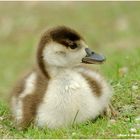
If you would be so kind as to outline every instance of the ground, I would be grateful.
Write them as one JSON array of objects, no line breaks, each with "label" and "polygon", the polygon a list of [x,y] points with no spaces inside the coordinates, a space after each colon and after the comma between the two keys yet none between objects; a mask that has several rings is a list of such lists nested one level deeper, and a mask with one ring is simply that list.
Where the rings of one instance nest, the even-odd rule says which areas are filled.
[{"label": "ground", "polygon": [[[140,38],[139,40],[140,30],[139,26],[140,22],[139,14],[140,10],[140,2],[64,2],[56,3],[50,2],[46,3],[32,2],[24,2],[20,3],[14,2],[0,2],[0,78],[0,138],[140,138]],[[72,126],[65,128],[54,130],[50,130],[46,128],[42,129],[32,126],[25,131],[20,131],[14,128],[14,124],[11,120],[11,114],[8,105],[7,99],[11,90],[17,79],[35,63],[34,57],[37,44],[42,31],[47,28],[55,25],[66,25],[76,29],[84,36],[89,46],[97,52],[103,53],[107,58],[106,62],[102,65],[93,65],[96,69],[104,75],[113,88],[114,92],[112,100],[112,104],[119,113],[117,117],[110,119],[105,116],[103,117],[99,117],[93,122],[89,121],[82,124]]]}]

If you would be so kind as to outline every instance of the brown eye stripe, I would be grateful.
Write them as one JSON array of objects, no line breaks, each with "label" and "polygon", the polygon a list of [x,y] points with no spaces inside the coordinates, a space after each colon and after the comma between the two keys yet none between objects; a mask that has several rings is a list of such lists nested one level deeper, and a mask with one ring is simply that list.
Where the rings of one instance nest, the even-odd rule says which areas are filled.
[{"label": "brown eye stripe", "polygon": [[66,47],[71,47],[69,48],[74,49],[78,47],[78,46],[75,42],[62,40],[58,43],[60,43]]},{"label": "brown eye stripe", "polygon": [[69,46],[69,43],[68,42],[64,40],[60,40],[60,42],[59,43],[67,47]]}]

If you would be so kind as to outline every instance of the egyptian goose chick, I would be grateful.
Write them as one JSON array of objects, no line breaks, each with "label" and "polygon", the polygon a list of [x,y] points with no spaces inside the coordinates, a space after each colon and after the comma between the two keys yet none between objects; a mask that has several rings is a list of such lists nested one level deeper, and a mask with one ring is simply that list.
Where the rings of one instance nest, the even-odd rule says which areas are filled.
[{"label": "egyptian goose chick", "polygon": [[70,125],[74,123],[79,123],[96,118],[96,117],[102,113],[109,104],[112,93],[111,88],[101,75],[94,71],[87,68],[82,65],[84,63],[92,64],[97,63],[102,63],[105,59],[104,57],[90,50],[88,46],[84,40],[77,32],[70,28],[63,26],[57,26],[59,27],[52,28],[46,31],[42,36],[38,46],[36,58],[36,67],[32,70],[24,77],[17,84],[13,90],[11,97],[11,109],[17,125],[22,127],[26,127],[32,122],[36,125],[42,127],[54,128],[63,127]]}]

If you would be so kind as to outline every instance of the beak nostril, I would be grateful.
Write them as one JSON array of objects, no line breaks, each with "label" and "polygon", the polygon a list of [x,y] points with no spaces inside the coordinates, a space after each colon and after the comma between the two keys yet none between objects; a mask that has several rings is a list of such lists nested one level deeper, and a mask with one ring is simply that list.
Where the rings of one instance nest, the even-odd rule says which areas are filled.
[{"label": "beak nostril", "polygon": [[93,53],[92,52],[89,48],[85,48],[85,50],[88,56],[89,56]]}]

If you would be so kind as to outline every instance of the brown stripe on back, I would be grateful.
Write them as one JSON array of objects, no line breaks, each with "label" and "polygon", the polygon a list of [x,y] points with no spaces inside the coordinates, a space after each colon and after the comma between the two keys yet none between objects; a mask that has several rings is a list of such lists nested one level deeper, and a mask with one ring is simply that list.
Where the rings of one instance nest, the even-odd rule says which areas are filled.
[{"label": "brown stripe on back", "polygon": [[85,78],[88,83],[94,94],[95,95],[98,97],[100,97],[102,93],[102,87],[98,81],[92,77],[92,78],[89,76],[83,73],[82,74],[84,78]]},{"label": "brown stripe on back", "polygon": [[28,77],[33,71],[33,70],[29,72],[25,74],[23,74],[25,75],[21,77],[23,78],[19,78],[21,79],[17,81],[16,86],[15,85],[10,95],[10,99],[12,96],[16,96],[17,97],[24,91],[25,87],[26,78],[28,78]]},{"label": "brown stripe on back", "polygon": [[46,71],[44,62],[43,57],[43,51],[46,44],[51,40],[49,35],[48,32],[45,32],[42,36],[40,41],[38,45],[37,53],[37,57],[36,60],[37,58],[37,63],[40,70],[46,77],[48,80],[50,78],[48,72]]},{"label": "brown stripe on back", "polygon": [[31,121],[32,123],[33,121],[34,120],[36,115],[37,109],[39,105],[43,99],[45,93],[47,89],[49,80],[45,79],[47,78],[43,76],[44,75],[38,74],[37,77],[36,85],[35,86],[35,91],[34,89],[33,93],[30,94],[23,98],[23,118],[21,123],[20,124],[21,127],[24,128],[25,128],[30,125]]}]

